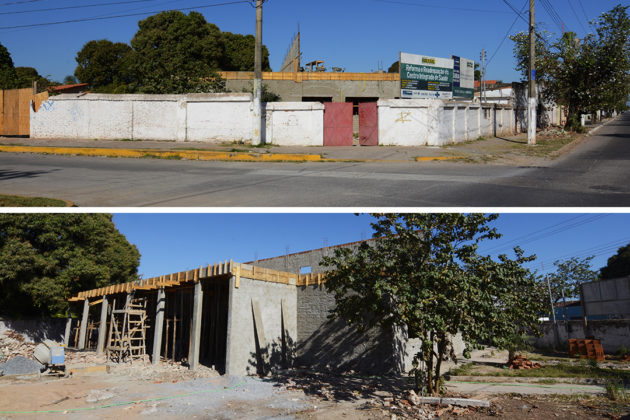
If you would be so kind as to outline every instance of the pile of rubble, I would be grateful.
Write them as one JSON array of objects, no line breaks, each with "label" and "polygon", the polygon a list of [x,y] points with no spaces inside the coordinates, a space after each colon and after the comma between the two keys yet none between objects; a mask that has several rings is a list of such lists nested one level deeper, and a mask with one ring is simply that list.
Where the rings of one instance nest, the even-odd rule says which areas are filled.
[{"label": "pile of rubble", "polygon": [[12,330],[8,329],[0,336],[0,363],[18,356],[21,356],[25,358],[31,358],[35,347],[36,343],[26,341],[22,335]]},{"label": "pile of rubble", "polygon": [[523,355],[516,355],[515,357],[509,365],[509,369],[521,370],[526,369],[531,369],[540,368],[541,364],[536,362],[532,362]]},{"label": "pile of rubble", "polygon": [[174,383],[182,381],[187,381],[202,378],[206,378],[220,376],[216,370],[199,364],[195,370],[190,370],[188,366],[168,360],[162,360],[159,364],[153,365],[148,358],[145,360],[137,360],[132,363],[121,363],[111,364],[111,368],[110,372],[124,375],[145,381],[150,381],[154,383],[170,382]]},{"label": "pile of rubble", "polygon": [[391,419],[402,419],[413,418],[432,419],[455,416],[464,416],[476,411],[476,407],[462,407],[451,405],[433,405],[421,403],[421,399],[412,389],[404,393],[402,397],[384,397],[381,403],[384,411],[390,415]]}]

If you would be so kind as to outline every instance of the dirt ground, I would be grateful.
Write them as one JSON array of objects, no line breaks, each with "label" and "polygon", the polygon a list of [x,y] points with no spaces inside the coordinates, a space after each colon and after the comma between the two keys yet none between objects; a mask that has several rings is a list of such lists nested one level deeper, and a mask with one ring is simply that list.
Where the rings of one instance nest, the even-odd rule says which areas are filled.
[{"label": "dirt ground", "polygon": [[549,396],[525,397],[517,395],[489,396],[490,408],[468,408],[449,406],[414,405],[410,400],[408,384],[404,379],[358,376],[351,372],[341,375],[296,371],[285,372],[270,378],[262,378],[220,375],[208,368],[193,372],[180,365],[162,364],[156,368],[148,364],[137,363],[132,366],[126,365],[111,367],[108,373],[103,369],[88,374],[79,370],[69,378],[32,375],[28,376],[0,377],[0,419],[62,418],[69,419],[100,418],[104,419],[135,418],[169,419],[176,418],[248,419],[269,418],[326,419],[336,420],[353,418],[372,419],[432,418],[450,419],[459,418],[482,419],[630,419],[630,408],[629,404],[613,403],[603,397],[581,396],[560,397]]}]

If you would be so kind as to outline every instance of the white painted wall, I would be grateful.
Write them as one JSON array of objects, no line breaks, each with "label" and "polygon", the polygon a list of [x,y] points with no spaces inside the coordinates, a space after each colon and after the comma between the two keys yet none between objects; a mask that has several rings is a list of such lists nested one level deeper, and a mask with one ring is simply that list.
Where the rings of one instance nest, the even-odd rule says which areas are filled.
[{"label": "white painted wall", "polygon": [[301,146],[323,146],[323,137],[324,129],[323,125],[324,117],[324,105],[317,102],[313,103],[305,102],[277,102],[266,104],[266,125],[265,142],[277,145],[288,146],[300,145]]},{"label": "white painted wall", "polygon": [[495,107],[495,105],[481,105],[477,103],[444,102],[435,100],[382,100],[378,102],[379,112],[379,144],[388,145],[416,146],[420,145],[437,146],[470,140],[474,140],[481,136],[486,137],[493,137],[496,127],[498,135],[509,135],[514,134],[514,110],[509,107]]},{"label": "white painted wall", "polygon": [[49,98],[36,112],[31,109],[31,138],[119,139],[197,141],[227,141],[252,140],[252,121],[251,98],[250,94],[199,94],[177,95],[127,95],[89,94],[83,95],[65,94]]}]

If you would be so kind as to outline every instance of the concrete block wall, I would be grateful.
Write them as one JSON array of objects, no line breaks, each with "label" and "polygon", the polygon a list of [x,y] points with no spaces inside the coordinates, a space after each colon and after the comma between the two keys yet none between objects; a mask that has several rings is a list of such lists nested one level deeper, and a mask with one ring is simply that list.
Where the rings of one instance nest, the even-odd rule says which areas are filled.
[{"label": "concrete block wall", "polygon": [[394,330],[375,327],[361,333],[340,319],[329,321],[328,316],[330,312],[335,306],[335,300],[333,295],[327,292],[323,286],[312,285],[299,287],[297,295],[297,303],[298,341],[296,365],[321,370],[346,371],[352,370],[368,374],[375,374],[398,373],[398,359],[400,355],[394,351]]},{"label": "concrete block wall", "polygon": [[[297,337],[297,321],[295,315],[297,311],[297,293],[296,286],[260,281],[244,278],[240,278],[239,288],[234,287],[236,279],[232,277],[230,285],[226,366],[226,373],[233,375],[256,374],[258,365],[255,332],[255,322],[252,302],[259,307],[262,327],[264,334],[265,346],[268,357],[268,364],[266,368],[282,366],[282,333],[284,321],[284,329],[289,333],[284,337],[289,357],[294,357]],[[287,317],[283,320],[282,311],[283,303]]]},{"label": "concrete block wall", "polygon": [[630,318],[630,276],[628,277],[584,283],[582,286],[583,290],[583,298],[587,316],[596,315],[600,315],[609,316],[617,318]]},{"label": "concrete block wall", "polygon": [[[568,338],[583,339],[588,335],[592,335],[596,339],[600,340],[605,353],[612,354],[616,353],[623,346],[630,350],[630,319],[620,319],[618,320],[589,320],[588,325],[589,333],[585,333],[583,326],[583,322],[579,320],[568,321],[568,331],[563,321],[558,321],[558,328],[560,344],[568,347]],[[534,339],[534,346],[540,348],[550,348],[554,346],[554,341],[553,322],[544,322],[542,327],[543,333],[542,337]]]}]

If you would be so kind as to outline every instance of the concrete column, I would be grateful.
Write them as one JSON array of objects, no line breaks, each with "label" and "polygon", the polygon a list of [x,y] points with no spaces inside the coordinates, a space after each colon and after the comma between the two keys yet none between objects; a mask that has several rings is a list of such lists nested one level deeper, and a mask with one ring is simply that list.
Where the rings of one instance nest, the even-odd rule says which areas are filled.
[{"label": "concrete column", "polygon": [[70,306],[68,309],[67,321],[66,322],[64,338],[64,346],[68,348],[71,331],[72,321],[72,314]]},{"label": "concrete column", "polygon": [[80,327],[79,342],[76,349],[82,350],[85,348],[86,334],[87,330],[87,326],[89,314],[89,299],[85,299],[83,309],[82,318]]},{"label": "concrete column", "polygon": [[104,295],[101,305],[101,310],[99,327],[98,336],[97,350],[97,354],[103,354],[104,350],[106,335],[107,318],[108,306],[108,300],[106,295]]},{"label": "concrete column", "polygon": [[152,355],[152,364],[158,364],[160,360],[162,340],[162,336],[164,320],[165,304],[165,297],[166,297],[164,288],[158,289],[156,307],[156,312],[154,330],[153,348]]},{"label": "concrete column", "polygon": [[199,361],[199,357],[201,333],[201,329],[203,294],[202,286],[200,281],[195,283],[194,290],[194,297],[192,317],[191,336],[189,352],[189,369],[194,370],[197,366]]}]

